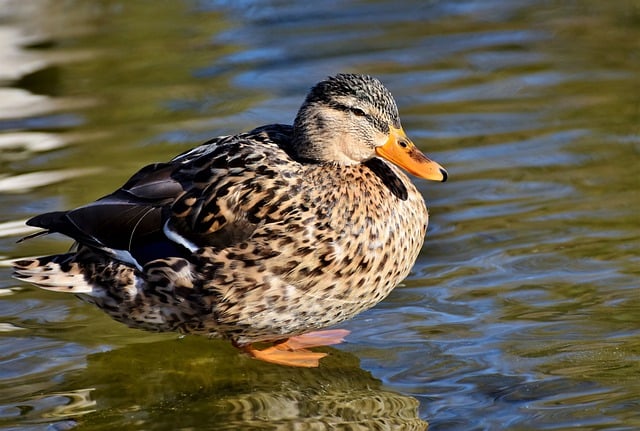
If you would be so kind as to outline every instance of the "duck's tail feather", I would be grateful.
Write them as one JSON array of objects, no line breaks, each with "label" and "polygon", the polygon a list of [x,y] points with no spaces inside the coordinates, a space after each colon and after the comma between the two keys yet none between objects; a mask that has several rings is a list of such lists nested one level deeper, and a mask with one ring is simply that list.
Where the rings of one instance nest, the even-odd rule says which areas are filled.
[{"label": "duck's tail feather", "polygon": [[16,243],[20,243],[31,239],[50,234],[51,232],[48,230],[41,230],[34,233],[25,236],[17,240]]},{"label": "duck's tail feather", "polygon": [[46,290],[71,293],[103,310],[116,320],[134,328],[156,331],[168,331],[183,330],[187,332],[199,331],[205,333],[212,332],[204,327],[198,316],[211,311],[211,305],[199,303],[199,291],[195,285],[188,261],[178,258],[154,261],[145,267],[152,287],[148,287],[144,274],[134,267],[109,258],[89,248],[80,246],[78,251],[64,254],[18,260],[13,262],[15,278],[35,285]]},{"label": "duck's tail feather", "polygon": [[75,253],[69,253],[67,254],[55,255],[29,259],[24,259],[13,262],[14,272],[13,276],[18,279],[31,283],[43,289],[59,292],[64,292],[76,294],[90,294],[94,291],[92,285],[83,272],[79,264],[74,261]]}]

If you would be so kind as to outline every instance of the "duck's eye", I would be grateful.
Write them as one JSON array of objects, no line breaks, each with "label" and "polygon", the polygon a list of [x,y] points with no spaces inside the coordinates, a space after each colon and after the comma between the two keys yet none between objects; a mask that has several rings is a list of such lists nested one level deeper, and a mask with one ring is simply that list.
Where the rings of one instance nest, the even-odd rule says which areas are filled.
[{"label": "duck's eye", "polygon": [[365,111],[359,108],[351,108],[351,112],[357,116],[361,117],[365,117],[367,115]]}]

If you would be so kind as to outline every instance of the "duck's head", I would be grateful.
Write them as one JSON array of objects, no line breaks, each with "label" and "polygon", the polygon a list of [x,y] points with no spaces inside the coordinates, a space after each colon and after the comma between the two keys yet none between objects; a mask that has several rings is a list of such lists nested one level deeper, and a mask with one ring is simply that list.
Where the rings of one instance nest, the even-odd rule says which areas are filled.
[{"label": "duck's head", "polygon": [[418,150],[402,129],[396,104],[391,94],[380,81],[369,76],[350,74],[339,74],[317,84],[311,89],[298,113],[294,123],[294,150],[298,157],[309,160],[349,165],[365,162],[374,157],[381,157],[403,168],[412,174],[425,179],[440,181],[447,181],[447,172],[439,164],[431,160]]}]

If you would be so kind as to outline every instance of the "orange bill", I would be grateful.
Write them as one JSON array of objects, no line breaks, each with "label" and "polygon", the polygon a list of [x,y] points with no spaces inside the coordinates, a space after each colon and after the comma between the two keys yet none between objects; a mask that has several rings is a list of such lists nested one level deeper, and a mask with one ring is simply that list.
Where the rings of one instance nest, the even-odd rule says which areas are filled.
[{"label": "orange bill", "polygon": [[389,137],[385,144],[376,148],[377,155],[399,166],[415,176],[426,179],[443,182],[447,180],[448,175],[445,169],[437,163],[429,159],[420,151],[416,147],[410,139],[406,135],[403,129],[392,128],[389,134]]}]

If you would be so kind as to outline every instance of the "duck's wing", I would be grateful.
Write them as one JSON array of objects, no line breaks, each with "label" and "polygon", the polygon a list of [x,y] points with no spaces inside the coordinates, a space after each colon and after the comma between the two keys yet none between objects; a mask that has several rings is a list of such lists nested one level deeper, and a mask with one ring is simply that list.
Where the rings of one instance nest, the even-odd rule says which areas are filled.
[{"label": "duck's wing", "polygon": [[274,135],[259,129],[248,134],[216,138],[178,156],[169,162],[152,164],[141,169],[118,190],[94,202],[72,210],[46,213],[29,219],[27,224],[69,236],[81,244],[100,249],[120,260],[140,266],[154,259],[165,257],[187,257],[193,250],[203,246],[224,247],[248,238],[258,225],[270,220],[267,211],[261,215],[260,210],[286,191],[277,189],[278,185],[282,186],[281,171],[291,160],[272,139],[286,139],[288,129],[274,128]]},{"label": "duck's wing", "polygon": [[156,163],[145,167],[138,172],[123,186],[115,192],[96,201],[69,211],[59,211],[42,214],[29,219],[26,224],[44,229],[49,233],[58,232],[70,237],[81,244],[100,249],[123,261],[139,265],[156,257],[147,253],[155,248],[154,255],[169,253],[180,253],[180,248],[163,238],[162,232],[164,208],[172,203],[184,190],[183,185],[172,178],[175,167],[168,163]]},{"label": "duck's wing", "polygon": [[291,126],[274,125],[257,129],[215,146],[199,147],[174,159],[173,163],[184,163],[184,168],[175,174],[180,183],[190,182],[190,187],[171,205],[171,213],[164,228],[167,236],[192,251],[203,246],[222,248],[247,240],[259,225],[281,221],[288,211],[292,211],[292,198],[302,190],[299,172],[300,164],[294,161],[284,150],[291,138]]}]

